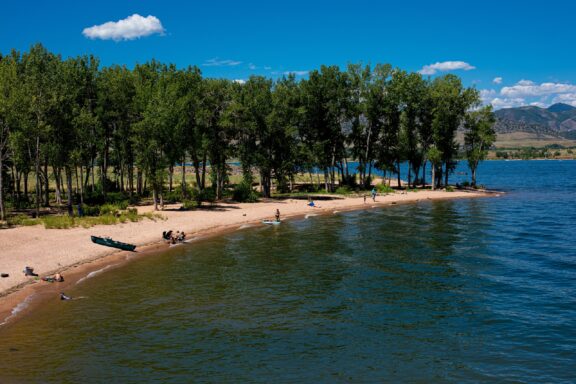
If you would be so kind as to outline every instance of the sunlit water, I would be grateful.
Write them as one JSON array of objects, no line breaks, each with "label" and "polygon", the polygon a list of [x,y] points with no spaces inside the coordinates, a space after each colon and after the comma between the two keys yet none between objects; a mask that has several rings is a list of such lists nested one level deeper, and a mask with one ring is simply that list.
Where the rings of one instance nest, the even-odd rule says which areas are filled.
[{"label": "sunlit water", "polygon": [[[530,162],[490,162],[483,165],[479,175],[481,183],[509,192],[500,198],[429,202],[290,220],[279,226],[246,228],[227,235],[175,247],[162,254],[148,257],[87,279],[67,294],[85,299],[61,302],[57,298],[39,308],[34,314],[0,330],[0,382],[106,383],[269,382],[285,383],[446,382],[576,382],[576,161],[534,161]],[[462,163],[458,172],[466,172]]]}]

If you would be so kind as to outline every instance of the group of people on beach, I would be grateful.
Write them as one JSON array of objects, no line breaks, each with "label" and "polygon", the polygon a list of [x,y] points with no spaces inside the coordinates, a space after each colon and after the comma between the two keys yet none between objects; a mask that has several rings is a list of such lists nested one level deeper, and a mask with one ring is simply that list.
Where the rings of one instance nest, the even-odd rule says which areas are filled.
[{"label": "group of people on beach", "polygon": [[177,231],[175,234],[172,229],[167,231],[163,231],[162,237],[171,244],[175,244],[179,242],[183,242],[186,238],[186,234],[182,231],[183,232]]}]

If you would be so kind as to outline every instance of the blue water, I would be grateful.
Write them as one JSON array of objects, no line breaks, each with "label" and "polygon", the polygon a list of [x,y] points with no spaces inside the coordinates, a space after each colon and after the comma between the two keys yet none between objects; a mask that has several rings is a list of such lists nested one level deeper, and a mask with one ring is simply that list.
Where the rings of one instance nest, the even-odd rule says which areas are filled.
[{"label": "blue water", "polygon": [[[576,232],[576,161],[494,161],[481,164],[478,182],[508,192],[502,197],[420,203],[285,221],[281,226],[259,226],[174,248],[162,254],[148,257],[87,280],[67,293],[88,298],[64,303],[54,299],[29,316],[0,331],[0,382],[100,383],[105,382],[134,383],[150,382],[175,383],[201,382],[358,383],[402,382],[477,383],[569,383],[576,382],[576,252],[573,245]],[[465,181],[465,164],[460,164],[453,181]]]}]

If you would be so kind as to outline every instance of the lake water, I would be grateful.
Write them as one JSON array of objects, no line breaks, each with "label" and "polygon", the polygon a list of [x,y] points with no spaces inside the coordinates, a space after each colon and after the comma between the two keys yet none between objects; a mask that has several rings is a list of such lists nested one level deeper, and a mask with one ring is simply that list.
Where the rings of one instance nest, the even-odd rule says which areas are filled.
[{"label": "lake water", "polygon": [[[62,302],[56,299],[40,307],[34,314],[0,330],[0,382],[101,383],[275,382],[279,383],[482,382],[520,383],[576,381],[576,161],[493,161],[482,164],[478,182],[509,192],[500,198],[429,202],[290,220],[280,226],[247,228],[230,234],[184,245],[87,279],[67,294],[85,299]],[[456,172],[466,172],[465,163]]]}]

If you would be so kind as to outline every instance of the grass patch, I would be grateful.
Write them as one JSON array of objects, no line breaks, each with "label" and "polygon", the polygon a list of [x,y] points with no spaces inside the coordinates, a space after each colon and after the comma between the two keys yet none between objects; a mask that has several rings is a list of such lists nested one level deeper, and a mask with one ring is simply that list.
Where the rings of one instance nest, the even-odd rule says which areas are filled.
[{"label": "grass patch", "polygon": [[40,219],[30,218],[30,217],[26,215],[20,214],[21,215],[12,216],[7,218],[7,223],[8,227],[17,226],[31,226],[41,224],[41,220]]},{"label": "grass patch", "polygon": [[167,219],[159,213],[151,212],[147,212],[139,215],[136,208],[129,208],[125,210],[120,210],[115,206],[104,209],[108,213],[95,216],[72,217],[67,215],[56,215],[44,216],[40,218],[31,218],[25,215],[17,215],[8,218],[7,223],[8,227],[19,226],[29,226],[43,224],[46,229],[65,229],[77,227],[89,228],[98,225],[114,225],[119,223],[134,222],[138,222],[145,218],[154,221]]}]

